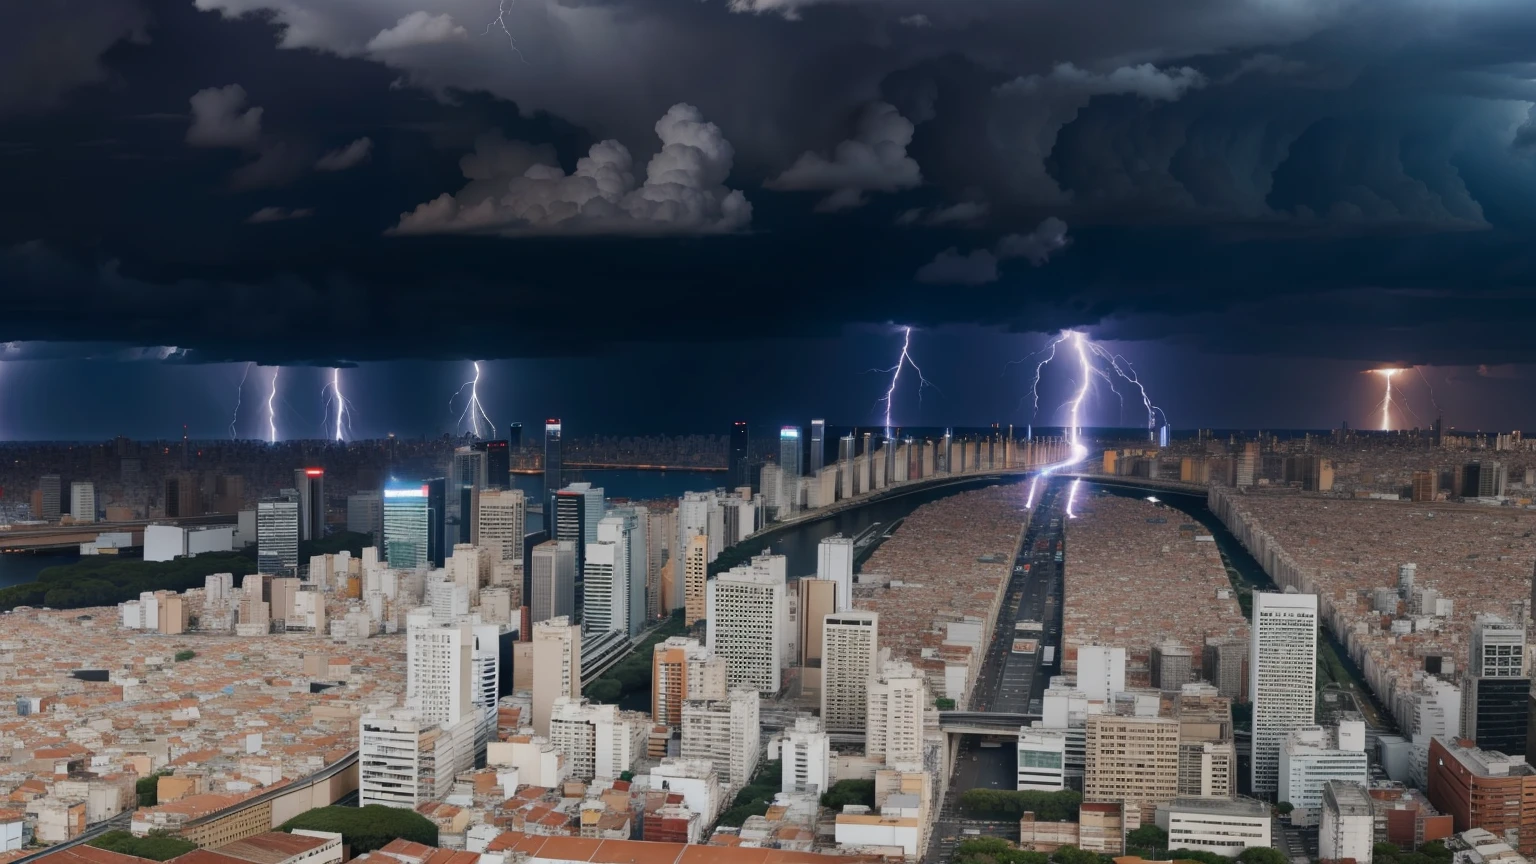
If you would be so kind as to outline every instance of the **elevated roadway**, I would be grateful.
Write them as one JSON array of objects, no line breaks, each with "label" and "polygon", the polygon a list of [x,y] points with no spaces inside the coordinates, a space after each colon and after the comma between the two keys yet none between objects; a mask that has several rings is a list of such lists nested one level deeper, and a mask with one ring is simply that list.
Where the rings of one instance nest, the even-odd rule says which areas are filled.
[{"label": "elevated roadway", "polygon": [[142,545],[144,529],[151,524],[187,526],[216,525],[234,525],[238,516],[231,514],[216,514],[197,517],[149,519],[124,522],[101,522],[73,525],[16,525],[0,528],[0,553],[51,550],[76,547],[80,544],[94,541],[101,533],[132,533],[135,545]]}]

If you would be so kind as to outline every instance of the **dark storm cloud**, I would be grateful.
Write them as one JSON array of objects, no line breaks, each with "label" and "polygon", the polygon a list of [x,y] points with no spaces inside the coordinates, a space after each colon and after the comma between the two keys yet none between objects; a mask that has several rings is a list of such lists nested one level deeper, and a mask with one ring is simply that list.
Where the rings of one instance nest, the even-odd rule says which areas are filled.
[{"label": "dark storm cloud", "polygon": [[[42,86],[0,94],[0,180],[25,207],[0,212],[0,340],[62,340],[183,346],[193,359],[484,357],[587,353],[618,343],[834,333],[851,322],[972,323],[1031,332],[1095,324],[1129,338],[1181,340],[1210,350],[1378,357],[1421,353],[1468,364],[1519,350],[1514,341],[1472,337],[1481,326],[1529,327],[1536,263],[1523,237],[1536,226],[1529,64],[1536,60],[1536,4],[1465,0],[1452,16],[1417,0],[1115,0],[1070,4],[1004,0],[518,0],[499,21],[495,2],[394,0],[105,0],[70,51],[28,55]],[[59,16],[0,8],[0,33],[58,34]],[[1289,310],[1310,310],[1316,325],[1289,324]],[[679,105],[697,109],[662,130]]]}]

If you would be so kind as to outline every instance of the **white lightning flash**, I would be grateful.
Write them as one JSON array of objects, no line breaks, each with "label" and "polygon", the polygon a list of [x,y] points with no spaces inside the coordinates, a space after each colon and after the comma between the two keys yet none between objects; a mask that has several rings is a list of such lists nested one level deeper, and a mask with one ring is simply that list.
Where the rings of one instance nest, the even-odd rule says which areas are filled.
[{"label": "white lightning flash", "polygon": [[469,398],[464,408],[458,415],[454,431],[463,428],[466,418],[469,420],[471,434],[477,439],[482,439],[481,421],[490,429],[491,438],[496,438],[497,431],[479,399],[477,390],[481,372],[479,362],[473,361],[474,377],[459,388],[449,400],[449,412],[453,413],[455,403],[465,390],[469,389]]},{"label": "white lightning flash", "polygon": [[508,39],[511,49],[523,62],[527,62],[520,50],[506,20],[506,16],[516,0],[498,0],[498,15],[488,23],[482,35],[490,35],[492,28],[499,28]]},{"label": "white lightning flash", "polygon": [[871,369],[867,372],[886,373],[893,374],[886,395],[875,401],[876,406],[884,402],[884,424],[887,438],[891,436],[893,428],[892,411],[894,397],[903,367],[910,365],[919,379],[918,397],[920,406],[924,387],[938,388],[927,380],[920,368],[911,357],[910,348],[911,326],[903,327],[904,341],[896,363],[893,367],[882,369]]},{"label": "white lightning flash", "polygon": [[280,367],[274,366],[271,381],[269,395],[267,401],[267,407],[269,426],[269,442],[274,444],[278,441],[275,421],[275,401],[277,396]]},{"label": "white lightning flash", "polygon": [[245,367],[237,389],[237,397],[232,414],[232,418],[229,427],[231,440],[235,440],[237,436],[237,422],[240,410],[243,400],[243,390],[250,370],[255,362],[248,362]]},{"label": "white lightning flash", "polygon": [[1410,414],[1417,416],[1407,404],[1394,398],[1393,389],[1393,380],[1395,375],[1406,370],[1398,368],[1384,368],[1369,371],[1381,375],[1385,380],[1385,396],[1379,404],[1381,412],[1381,420],[1380,431],[1391,431],[1391,408],[1395,405]]},{"label": "white lightning flash", "polygon": [[323,413],[329,418],[333,404],[335,412],[334,425],[334,441],[341,442],[345,440],[344,431],[349,436],[352,432],[352,405],[342,393],[340,379],[340,368],[333,368],[331,379],[322,389],[324,400]]}]

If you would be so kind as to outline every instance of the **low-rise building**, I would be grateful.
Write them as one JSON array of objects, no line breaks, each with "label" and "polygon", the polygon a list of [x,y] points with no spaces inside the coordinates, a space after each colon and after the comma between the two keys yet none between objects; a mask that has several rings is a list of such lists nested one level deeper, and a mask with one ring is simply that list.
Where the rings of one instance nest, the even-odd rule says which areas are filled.
[{"label": "low-rise building", "polygon": [[1346,720],[1331,728],[1312,726],[1292,730],[1286,737],[1279,754],[1278,800],[1288,802],[1293,806],[1291,817],[1293,824],[1308,826],[1317,824],[1322,803],[1322,789],[1327,782],[1335,780],[1363,784],[1368,780],[1368,768],[1365,750],[1365,727],[1362,720]]},{"label": "low-rise building", "polygon": [[1319,855],[1325,861],[1352,859],[1359,864],[1371,864],[1375,835],[1376,820],[1373,801],[1362,784],[1342,781],[1331,780],[1324,783],[1321,795],[1321,824],[1319,838]]},{"label": "low-rise building", "polygon": [[1168,833],[1168,848],[1197,850],[1235,857],[1248,847],[1270,847],[1272,818],[1269,807],[1261,801],[1245,798],[1227,800],[1204,798],[1178,798],[1156,807],[1156,825]]}]

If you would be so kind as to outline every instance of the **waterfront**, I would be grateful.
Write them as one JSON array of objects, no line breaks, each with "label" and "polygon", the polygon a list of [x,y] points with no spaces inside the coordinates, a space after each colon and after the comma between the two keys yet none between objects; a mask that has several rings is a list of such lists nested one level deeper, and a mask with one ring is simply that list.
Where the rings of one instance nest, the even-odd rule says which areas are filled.
[{"label": "waterfront", "polygon": [[0,554],[0,588],[37,581],[38,573],[49,567],[73,564],[80,560],[80,554],[74,550],[61,550],[35,553],[12,553]]},{"label": "waterfront", "polygon": [[[639,501],[666,499],[676,500],[685,493],[711,490],[725,485],[727,475],[722,472],[696,471],[665,471],[630,469],[584,469],[563,471],[564,483],[587,482],[603,489],[606,498]],[[542,474],[513,474],[511,481],[511,487],[522,491],[530,503],[542,503],[545,492]],[[528,514],[527,530],[532,533],[543,529],[542,515]]]}]

